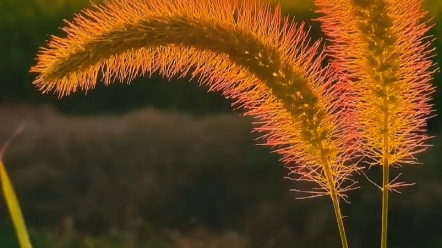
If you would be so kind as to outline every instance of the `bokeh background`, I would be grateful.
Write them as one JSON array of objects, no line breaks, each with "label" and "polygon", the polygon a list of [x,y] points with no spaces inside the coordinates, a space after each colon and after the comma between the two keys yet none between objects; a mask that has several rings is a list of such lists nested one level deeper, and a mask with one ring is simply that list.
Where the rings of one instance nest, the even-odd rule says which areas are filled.
[{"label": "bokeh background", "polygon": [[[94,247],[127,248],[143,247],[158,248],[282,248],[339,247],[340,241],[329,198],[296,200],[297,194],[288,189],[303,188],[302,184],[282,179],[288,171],[278,162],[278,156],[265,147],[255,146],[254,139],[259,136],[251,132],[251,119],[240,117],[241,110],[231,110],[230,102],[217,93],[207,93],[207,89],[186,78],[167,82],[156,76],[138,79],[129,86],[117,83],[107,87],[100,85],[86,96],[82,92],[60,99],[53,95],[41,95],[31,83],[35,76],[28,73],[39,47],[44,45],[51,34],[63,35],[58,27],[63,25],[63,19],[71,19],[75,13],[89,5],[88,0],[0,0],[0,145],[4,143],[19,125],[24,122],[25,128],[6,151],[4,160],[16,189],[35,248],[89,248]],[[434,146],[419,156],[422,165],[403,167],[392,172],[403,173],[402,179],[417,184],[402,189],[402,194],[392,194],[389,230],[389,248],[442,248],[442,136],[440,116],[429,120],[429,134],[437,136],[430,141]],[[350,193],[351,204],[343,204],[346,226],[351,247],[364,248],[378,247],[380,227],[380,191],[362,176],[360,180],[361,189]],[[283,13],[312,26],[312,38],[322,37],[318,23],[309,21],[316,17],[312,0],[281,0]],[[440,64],[442,59],[442,0],[427,0],[424,6],[435,16],[430,34],[440,39],[434,42],[438,55],[433,59]],[[0,248],[19,247],[2,198],[0,204]],[[376,167],[367,172],[373,180],[379,182],[380,172]],[[436,108],[442,109],[442,98],[438,89],[434,101]],[[440,87],[442,74],[437,74],[434,83]]]}]

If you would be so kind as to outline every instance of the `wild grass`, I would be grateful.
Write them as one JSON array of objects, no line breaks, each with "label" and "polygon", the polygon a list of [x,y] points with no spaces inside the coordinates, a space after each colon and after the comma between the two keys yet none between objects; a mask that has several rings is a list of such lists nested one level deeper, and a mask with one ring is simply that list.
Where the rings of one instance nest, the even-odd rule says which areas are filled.
[{"label": "wild grass", "polygon": [[[387,247],[388,192],[406,184],[390,179],[389,167],[417,162],[414,155],[426,149],[426,120],[432,111],[429,102],[434,89],[430,82],[434,73],[429,40],[424,35],[429,28],[419,0],[395,1],[337,1],[317,0],[318,10],[326,16],[319,18],[323,25],[324,32],[333,44],[323,50],[320,40],[312,43],[303,25],[281,17],[280,7],[273,10],[269,6],[246,1],[214,0],[199,1],[183,0],[174,2],[122,0],[108,2],[91,10],[86,10],[63,29],[67,34],[67,38],[53,37],[38,55],[38,63],[30,71],[39,73],[34,83],[42,92],[54,91],[63,97],[79,89],[87,91],[93,89],[98,79],[109,85],[115,80],[129,82],[136,77],[158,72],[167,79],[189,74],[200,79],[200,83],[208,85],[212,91],[220,91],[228,98],[234,99],[234,105],[245,110],[245,114],[257,119],[255,130],[265,133],[262,137],[265,144],[270,146],[282,156],[282,161],[290,171],[287,178],[317,184],[305,192],[306,198],[327,196],[331,199],[343,248],[349,247],[339,200],[346,200],[348,192],[358,187],[352,176],[362,168],[352,160],[359,155],[372,165],[383,165],[381,248]],[[332,57],[330,65],[322,67],[326,53]]]}]

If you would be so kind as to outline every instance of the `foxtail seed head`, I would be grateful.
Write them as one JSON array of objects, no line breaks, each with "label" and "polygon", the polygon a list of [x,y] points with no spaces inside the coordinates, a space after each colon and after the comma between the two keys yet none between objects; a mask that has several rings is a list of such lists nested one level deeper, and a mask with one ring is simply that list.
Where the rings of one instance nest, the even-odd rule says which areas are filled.
[{"label": "foxtail seed head", "polygon": [[345,91],[337,80],[332,70],[320,67],[323,56],[319,48],[320,42],[310,44],[303,24],[297,25],[287,19],[282,19],[279,7],[272,11],[268,5],[230,0],[121,0],[107,2],[93,10],[86,10],[63,29],[67,34],[66,38],[52,37],[47,47],[39,52],[37,65],[30,70],[39,73],[34,83],[42,92],[55,91],[61,96],[72,93],[79,88],[85,90],[93,88],[98,78],[108,84],[115,80],[130,82],[134,77],[158,72],[166,78],[190,74],[209,86],[212,91],[222,91],[226,97],[234,99],[236,107],[243,107],[248,115],[252,115],[260,121],[257,130],[266,132],[266,144],[276,148],[293,173],[299,175],[299,179],[316,182],[320,185],[319,190],[310,192],[316,195],[325,195],[332,191],[338,194],[348,190],[353,183],[345,184],[356,167],[343,165],[354,149],[347,143],[352,137],[352,132],[347,132],[345,124],[351,122],[340,107],[345,99]]},{"label": "foxtail seed head", "polygon": [[320,12],[325,15],[318,19],[322,22],[323,31],[330,39],[332,43],[328,48],[335,61],[336,69],[346,76],[349,85],[348,89],[353,97],[352,103],[361,141],[360,152],[373,160],[373,164],[386,164],[381,161],[388,161],[388,165],[399,165],[405,163],[417,163],[414,154],[426,150],[425,142],[428,138],[426,134],[426,120],[432,111],[429,102],[435,87],[430,82],[435,71],[433,62],[430,60],[433,49],[429,49],[430,41],[424,36],[430,27],[426,21],[421,21],[427,12],[420,9],[422,0],[315,0]]}]

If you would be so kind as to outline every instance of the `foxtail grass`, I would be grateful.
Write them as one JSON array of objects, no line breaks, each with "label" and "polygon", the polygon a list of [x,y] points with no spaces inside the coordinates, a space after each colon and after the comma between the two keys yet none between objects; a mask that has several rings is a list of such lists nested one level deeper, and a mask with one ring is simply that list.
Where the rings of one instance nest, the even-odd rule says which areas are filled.
[{"label": "foxtail grass", "polygon": [[[65,38],[51,36],[46,48],[42,48],[37,56],[37,63],[30,71],[38,74],[34,82],[37,88],[44,93],[52,92],[62,97],[79,90],[89,91],[100,81],[107,85],[115,81],[130,83],[136,77],[158,73],[166,79],[189,76],[208,86],[211,91],[220,91],[226,98],[233,99],[233,106],[256,118],[254,129],[263,133],[262,141],[281,155],[281,160],[289,170],[288,179],[314,183],[310,190],[295,190],[304,194],[302,198],[329,196],[332,202],[343,248],[348,247],[340,205],[341,200],[346,200],[346,192],[358,188],[351,176],[361,168],[352,160],[361,154],[384,166],[383,201],[383,224],[382,247],[385,247],[388,199],[388,190],[398,186],[389,181],[388,166],[415,161],[413,155],[425,149],[425,120],[431,111],[428,102],[434,89],[429,82],[432,76],[428,45],[421,37],[429,28],[416,22],[425,12],[419,11],[420,1],[346,0],[330,1],[316,0],[321,12],[326,14],[321,18],[326,36],[332,37],[330,46],[325,47],[321,40],[312,42],[304,24],[282,17],[280,9],[256,2],[229,0],[113,0],[84,11],[64,26]],[[334,59],[328,66],[321,65],[328,54]]]},{"label": "foxtail grass", "polygon": [[344,72],[348,83],[347,89],[353,93],[354,114],[361,143],[359,149],[369,165],[382,165],[382,182],[380,188],[382,192],[382,215],[381,248],[387,248],[387,233],[389,192],[407,184],[398,181],[398,177],[391,177],[389,169],[407,164],[417,164],[415,154],[425,151],[427,147],[426,120],[432,112],[430,102],[434,87],[430,82],[436,69],[431,59],[434,50],[429,48],[432,37],[425,37],[426,32],[430,29],[429,20],[422,20],[428,12],[421,10],[422,0],[402,0],[398,1],[376,0],[315,0],[321,14],[325,14],[318,19],[322,24],[322,29],[332,44],[328,48],[328,52],[333,56],[335,68]]}]

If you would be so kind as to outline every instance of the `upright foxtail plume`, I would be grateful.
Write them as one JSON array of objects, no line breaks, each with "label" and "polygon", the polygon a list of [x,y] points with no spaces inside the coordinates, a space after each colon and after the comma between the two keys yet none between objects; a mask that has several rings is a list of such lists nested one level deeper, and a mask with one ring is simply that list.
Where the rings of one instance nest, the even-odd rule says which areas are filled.
[{"label": "upright foxtail plume", "polygon": [[[357,123],[364,142],[359,149],[369,158],[374,159],[374,164],[383,164],[382,159],[387,156],[389,165],[399,165],[407,163],[417,163],[413,155],[426,149],[425,143],[428,138],[426,134],[426,120],[432,111],[429,102],[434,89],[431,80],[435,71],[430,57],[434,49],[428,49],[430,42],[424,35],[430,28],[426,22],[419,22],[427,13],[419,8],[422,0],[315,0],[320,13],[326,14],[319,18],[324,32],[330,39],[331,43],[327,48],[334,61],[335,68],[350,81],[348,89],[352,93]],[[388,149],[383,151],[384,141],[388,142]]]},{"label": "upright foxtail plume", "polygon": [[352,122],[344,112],[342,106],[346,96],[344,89],[331,69],[320,67],[324,56],[320,50],[320,41],[310,44],[304,24],[298,25],[286,18],[282,19],[279,7],[273,10],[267,5],[229,0],[122,0],[108,2],[92,10],[85,10],[63,29],[67,34],[66,38],[52,37],[47,48],[41,50],[38,56],[38,63],[30,71],[39,73],[34,83],[43,92],[54,91],[61,96],[67,95],[79,89],[87,90],[94,87],[98,78],[108,84],[116,80],[130,82],[134,77],[157,72],[169,79],[175,76],[183,76],[189,73],[192,77],[198,77],[201,83],[209,86],[211,91],[221,91],[227,97],[235,100],[234,105],[245,109],[247,115],[253,116],[259,120],[256,130],[265,132],[266,144],[274,147],[282,156],[282,160],[290,169],[291,173],[299,176],[295,179],[315,182],[320,186],[308,192],[312,196],[331,195],[343,244],[347,248],[338,197],[345,197],[345,192],[353,188],[353,182],[349,177],[358,167],[344,164],[354,150],[350,143],[353,133],[346,129],[346,123]]},{"label": "upright foxtail plume", "polygon": [[389,166],[418,163],[414,155],[425,150],[428,137],[426,133],[426,120],[432,111],[429,103],[431,94],[435,91],[430,81],[435,71],[430,57],[433,50],[429,49],[430,41],[424,35],[429,29],[428,21],[420,21],[427,13],[421,9],[422,0],[314,0],[319,8],[318,12],[324,15],[318,19],[322,22],[323,31],[330,39],[332,44],[328,48],[335,61],[336,69],[342,72],[349,81],[348,89],[352,91],[355,123],[359,130],[361,141],[360,152],[371,160],[370,164],[378,164],[383,166],[383,181],[382,188],[383,194],[381,247],[386,248],[388,201],[388,191],[403,183],[393,183],[389,176]]}]

